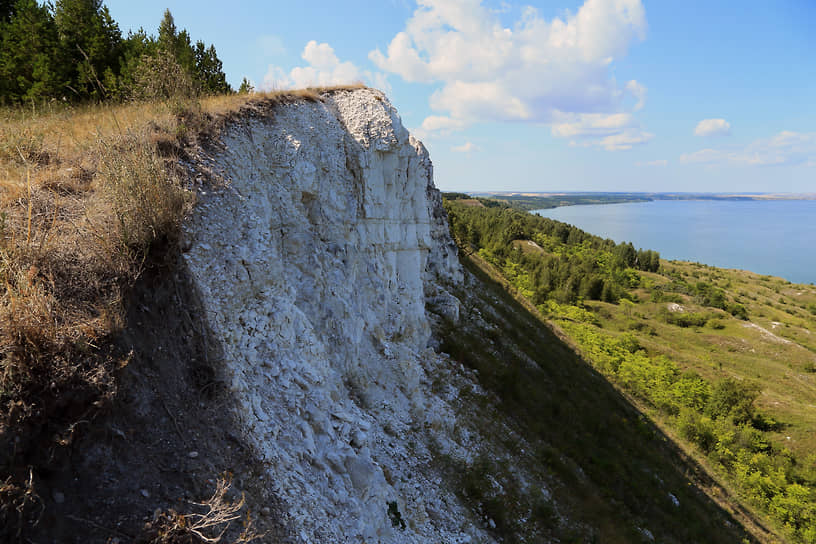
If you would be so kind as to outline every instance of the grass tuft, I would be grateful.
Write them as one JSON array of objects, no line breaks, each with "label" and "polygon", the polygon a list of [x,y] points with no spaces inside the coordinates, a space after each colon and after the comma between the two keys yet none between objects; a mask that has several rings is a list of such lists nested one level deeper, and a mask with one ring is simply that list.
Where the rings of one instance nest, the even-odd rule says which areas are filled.
[{"label": "grass tuft", "polygon": [[142,133],[128,133],[114,140],[100,142],[100,164],[96,179],[105,205],[112,206],[123,244],[128,248],[148,248],[160,238],[175,236],[185,212],[193,201],[190,193],[184,190],[179,172],[168,165],[160,154],[167,153],[167,139]]},{"label": "grass tuft", "polygon": [[[72,442],[77,431],[109,407],[117,391],[116,372],[130,357],[114,347],[114,338],[124,323],[126,295],[148,260],[178,251],[177,241],[180,224],[194,202],[187,175],[179,163],[216,138],[225,125],[236,116],[268,111],[280,104],[319,100],[334,89],[307,89],[251,95],[209,96],[196,100],[174,97],[163,101],[75,106],[51,103],[40,109],[0,107],[0,475],[0,537],[15,538],[36,520],[29,512],[37,503],[32,484],[51,469],[57,449]],[[217,492],[209,514],[167,516],[188,528],[227,513]],[[191,542],[182,538],[155,542]]]},{"label": "grass tuft", "polygon": [[[155,516],[153,521],[146,524],[142,536],[136,541],[140,544],[190,544],[219,543],[225,537],[233,522],[241,518],[245,502],[243,494],[237,501],[232,501],[227,498],[231,485],[231,479],[223,477],[218,479],[213,495],[201,503],[191,503],[197,511],[186,514],[181,514],[174,510],[162,512]],[[265,536],[255,532],[253,521],[247,512],[243,526],[243,530],[231,540],[232,544],[243,544],[252,542]]]}]

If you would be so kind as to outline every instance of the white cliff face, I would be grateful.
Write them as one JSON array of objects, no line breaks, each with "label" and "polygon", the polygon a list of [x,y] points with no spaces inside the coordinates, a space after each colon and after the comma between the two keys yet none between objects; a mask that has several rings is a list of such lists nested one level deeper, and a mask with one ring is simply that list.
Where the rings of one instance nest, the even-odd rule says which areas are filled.
[{"label": "white cliff face", "polygon": [[459,430],[449,400],[429,394],[431,380],[451,365],[428,348],[430,332],[426,303],[455,319],[458,303],[444,290],[447,283],[461,281],[461,272],[432,179],[432,166],[423,145],[410,136],[386,98],[373,89],[334,93],[323,102],[280,105],[271,113],[237,121],[226,130],[217,162],[230,182],[227,188],[202,195],[185,232],[190,248],[185,255],[239,405],[242,430],[268,469],[268,483],[289,508],[290,526],[300,542],[450,542],[491,541],[430,467],[429,444],[468,457],[468,433]]}]

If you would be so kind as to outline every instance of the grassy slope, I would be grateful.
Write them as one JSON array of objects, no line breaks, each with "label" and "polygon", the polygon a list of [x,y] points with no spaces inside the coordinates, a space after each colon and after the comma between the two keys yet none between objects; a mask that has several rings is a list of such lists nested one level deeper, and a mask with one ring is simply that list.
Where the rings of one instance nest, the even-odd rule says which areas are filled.
[{"label": "grassy slope", "polygon": [[[178,162],[196,156],[202,143],[214,138],[227,121],[242,110],[270,110],[283,101],[320,100],[320,93],[336,90],[328,88],[254,95],[229,95],[159,102],[73,106],[52,103],[39,108],[0,109],[0,541],[24,538],[38,517],[51,515],[52,501],[40,493],[70,447],[123,396],[119,388],[122,369],[131,357],[115,345],[127,322],[127,298],[146,266],[158,257],[173,261],[178,252],[176,230],[193,200],[192,183]],[[209,175],[203,167],[198,177]]]},{"label": "grassy slope", "polygon": [[[717,286],[747,307],[749,321],[735,319],[723,312],[699,306],[689,296],[681,295],[681,305],[689,312],[709,312],[718,314],[722,329],[714,329],[709,326],[683,328],[665,323],[660,316],[668,304],[650,302],[647,290],[634,291],[643,301],[630,310],[626,306],[597,303],[588,304],[599,318],[603,328],[610,331],[633,332],[650,353],[665,355],[711,380],[729,376],[760,383],[763,390],[757,402],[761,412],[771,416],[782,424],[779,429],[772,431],[774,440],[781,446],[787,447],[803,459],[816,451],[816,375],[814,367],[816,360],[816,315],[810,308],[816,309],[816,288],[811,285],[796,285],[781,279],[739,270],[726,270],[687,262],[663,262],[663,272],[694,282],[703,281]],[[669,278],[665,275],[643,273],[654,284],[667,283]],[[633,328],[633,322],[647,321],[650,327],[647,333]]]},{"label": "grassy slope", "polygon": [[[661,261],[660,273],[640,272],[640,287],[629,290],[635,304],[625,301],[615,304],[586,300],[577,308],[554,305],[547,307],[554,326],[594,363],[604,366],[594,359],[599,338],[613,342],[632,337],[651,361],[665,355],[683,371],[694,371],[712,385],[725,378],[758,385],[762,390],[755,404],[768,426],[760,435],[769,445],[744,450],[748,458],[757,453],[749,462],[735,449],[743,438],[737,437],[736,443],[717,444],[709,455],[682,438],[677,418],[650,403],[651,394],[633,399],[640,409],[661,427],[678,445],[701,463],[749,509],[758,508],[775,529],[776,537],[763,537],[775,541],[782,538],[810,542],[812,529],[804,529],[812,520],[816,502],[812,489],[816,472],[815,437],[816,361],[816,288],[811,285],[795,285],[784,280],[737,270],[724,270],[694,263]],[[715,308],[701,306],[697,297],[671,291],[668,300],[654,301],[655,288],[679,281],[692,285],[703,282],[723,290],[727,300],[746,306],[748,320],[742,320]],[[707,325],[684,327],[669,323],[671,305],[681,305],[683,315],[695,314],[707,316]],[[772,467],[764,470],[763,482],[749,489],[743,485],[752,478],[743,478],[738,486],[735,474],[741,468],[763,465]],[[547,253],[543,249],[524,240],[515,240],[512,245],[528,255]],[[645,391],[629,388],[615,373],[604,370],[615,384],[637,395]],[[787,484],[766,475],[782,469],[787,473]],[[791,482],[803,483],[809,489],[785,488]],[[789,491],[798,493],[798,499],[787,504]],[[592,316],[584,323],[576,322],[576,316]],[[717,432],[716,439],[731,431],[725,429]],[[798,525],[782,527],[786,519]],[[760,479],[760,472],[755,472],[754,484]],[[787,518],[795,510],[799,518]],[[756,493],[759,488],[764,488],[762,498]]]},{"label": "grassy slope", "polygon": [[[497,532],[509,542],[523,541],[534,542],[556,539],[568,542],[646,542],[645,529],[659,542],[731,542],[768,540],[767,530],[754,522],[696,463],[687,457],[625,397],[577,355],[572,347],[554,333],[530,303],[511,294],[513,290],[489,264],[474,256],[462,258],[471,280],[459,296],[465,304],[461,323],[443,333],[442,350],[451,354],[452,358],[476,370],[481,385],[500,399],[499,410],[515,424],[525,443],[514,447],[532,459],[526,469],[550,482],[555,504],[570,522],[559,524],[549,504],[536,505],[537,488],[526,494],[503,484],[499,502],[502,506],[497,516],[496,496],[481,493],[473,482],[474,467],[457,467],[457,474],[465,474],[461,489],[477,488],[476,498],[486,505],[487,514],[506,521],[522,513],[526,521],[523,528],[508,522],[500,523]],[[494,480],[503,483],[501,465],[492,467]],[[674,505],[671,496],[678,498],[679,506]],[[709,495],[717,495],[717,503]],[[742,527],[751,527],[751,534]]]}]

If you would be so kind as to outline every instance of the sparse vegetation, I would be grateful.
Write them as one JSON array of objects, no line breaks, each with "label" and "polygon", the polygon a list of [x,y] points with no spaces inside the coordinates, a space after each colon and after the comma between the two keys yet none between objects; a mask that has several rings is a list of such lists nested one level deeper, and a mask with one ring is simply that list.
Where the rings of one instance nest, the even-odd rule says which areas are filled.
[{"label": "sparse vegetation", "polygon": [[203,502],[190,504],[196,511],[182,515],[174,510],[157,513],[152,521],[147,524],[142,535],[136,540],[141,544],[211,544],[220,543],[231,527],[233,522],[244,517],[243,528],[239,534],[230,540],[230,544],[243,544],[255,541],[265,536],[256,532],[249,513],[241,513],[245,505],[244,496],[234,502],[227,498],[231,485],[230,478],[222,477],[216,483],[216,488],[212,496]]},{"label": "sparse vegetation", "polygon": [[107,410],[117,393],[117,371],[128,362],[128,354],[114,347],[114,340],[124,321],[126,294],[142,272],[145,262],[176,256],[178,227],[193,200],[192,181],[179,167],[179,159],[193,153],[199,143],[214,138],[227,120],[243,108],[266,109],[283,102],[321,99],[321,93],[339,90],[335,88],[259,94],[213,96],[191,101],[173,99],[163,102],[74,106],[53,104],[41,110],[0,109],[0,372],[0,480],[4,482],[0,505],[0,518],[26,524],[33,521],[28,506],[37,507],[36,490],[41,471],[47,471],[56,451],[74,442],[75,434]]},{"label": "sparse vegetation", "polygon": [[[519,217],[501,206],[467,207],[449,200],[453,229],[464,252],[481,257],[503,275],[517,293],[536,305],[597,369],[638,403],[642,410],[739,494],[745,504],[762,510],[779,532],[796,542],[816,542],[816,481],[812,466],[816,415],[808,407],[816,391],[806,372],[813,367],[816,344],[810,333],[816,325],[811,315],[789,311],[789,297],[807,305],[816,299],[816,290],[740,271],[726,271],[694,263],[661,262],[655,270],[608,269],[610,258],[629,250],[562,226]],[[600,273],[601,279],[612,284],[616,298],[596,297],[579,288],[587,273]],[[544,282],[541,263],[570,263],[570,258],[585,263],[556,283]],[[517,239],[534,240],[542,251],[519,252]]]},{"label": "sparse vegetation", "polygon": [[[463,316],[458,325],[449,323],[441,329],[442,349],[455,361],[473,369],[481,387],[498,401],[495,405],[465,391],[459,392],[464,411],[490,435],[507,436],[501,443],[513,453],[513,463],[505,462],[500,451],[487,448],[465,461],[438,455],[453,485],[491,533],[507,542],[639,542],[640,527],[647,527],[660,542],[730,542],[752,539],[731,516],[739,509],[694,463],[689,463],[663,434],[581,359],[570,346],[545,325],[543,317],[527,300],[511,296],[512,287],[485,261],[474,255],[462,261],[472,278],[457,296],[464,302]],[[720,506],[699,492],[699,488],[716,489]],[[627,353],[637,349],[631,337],[620,344]],[[509,424],[524,441],[515,442],[505,426]],[[575,306],[575,320],[589,317]],[[679,499],[679,509],[667,498],[670,492]]]}]

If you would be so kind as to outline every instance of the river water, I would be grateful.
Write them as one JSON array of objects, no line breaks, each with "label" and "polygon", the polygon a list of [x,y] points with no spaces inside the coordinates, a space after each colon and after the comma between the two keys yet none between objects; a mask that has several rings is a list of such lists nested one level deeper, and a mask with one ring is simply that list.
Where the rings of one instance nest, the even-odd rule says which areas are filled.
[{"label": "river water", "polygon": [[690,201],[682,200],[600,205],[570,206],[534,211],[540,215],[574,225],[590,233],[619,242],[629,241],[639,248],[658,250],[662,258],[694,261],[724,268],[735,268],[782,277],[795,283],[816,283],[816,201]]}]

